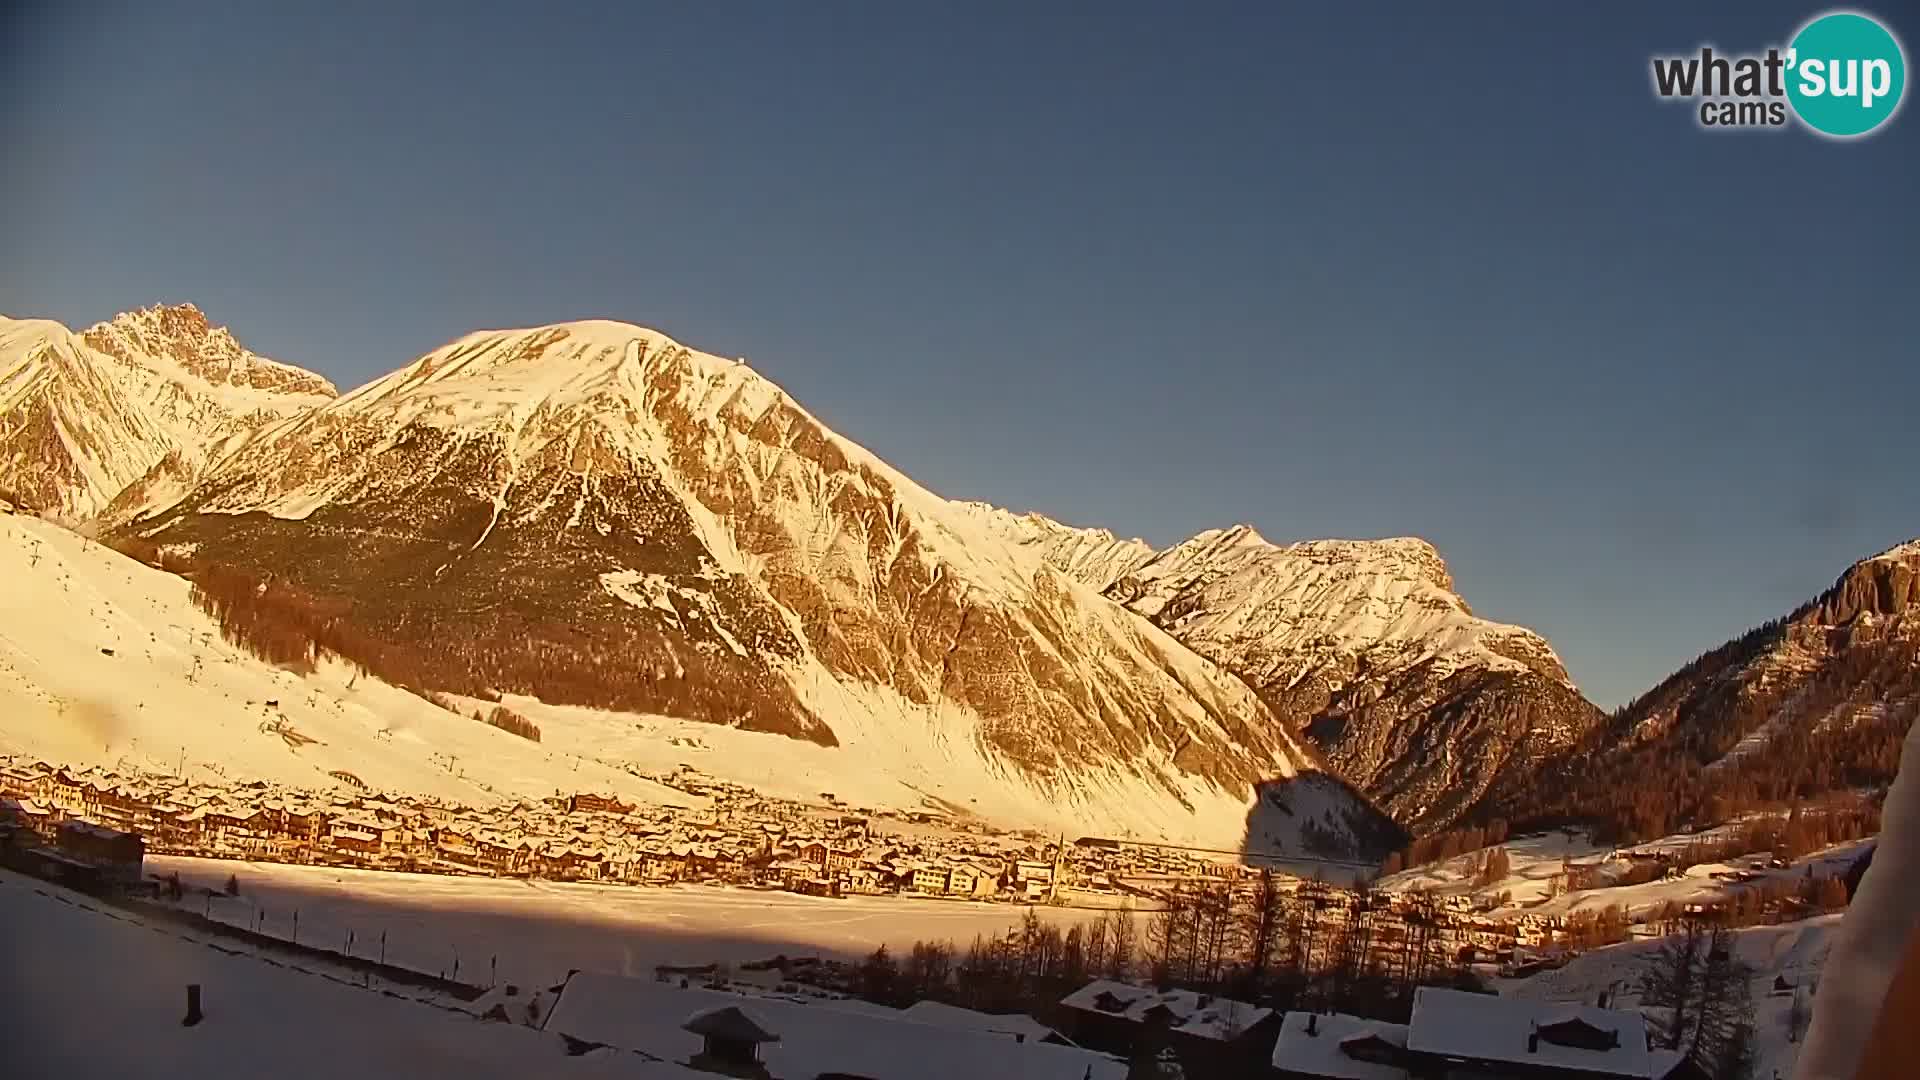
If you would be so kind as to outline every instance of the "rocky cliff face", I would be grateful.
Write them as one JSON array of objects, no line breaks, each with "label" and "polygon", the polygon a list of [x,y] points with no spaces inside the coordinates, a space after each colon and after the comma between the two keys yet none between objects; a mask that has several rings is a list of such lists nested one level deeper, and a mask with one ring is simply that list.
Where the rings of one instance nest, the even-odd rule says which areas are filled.
[{"label": "rocky cliff face", "polygon": [[[689,350],[654,332],[612,322],[474,334],[324,406],[262,429],[232,447],[184,492],[125,527],[129,535],[205,553],[350,604],[352,622],[406,652],[446,689],[499,689],[636,714],[661,713],[807,741],[886,761],[908,754],[946,801],[965,804],[990,786],[998,799],[1092,826],[1240,843],[1256,785],[1314,771],[1314,754],[1246,685],[1031,551],[983,528],[977,516],[931,494],[822,425],[773,385],[739,364]],[[1378,828],[1378,814],[1353,795],[1323,800],[1278,845]]]},{"label": "rocky cliff face", "polygon": [[197,308],[181,306],[152,308],[119,316],[78,335],[51,321],[0,319],[0,487],[15,490],[26,504],[71,521],[94,518],[166,458],[171,471],[188,476],[196,471],[212,444],[327,401],[335,391],[322,377],[247,352],[225,329],[211,327]]},{"label": "rocky cliff face", "polygon": [[1503,773],[1523,768],[1579,738],[1600,716],[1577,692],[1550,646],[1530,630],[1476,618],[1456,593],[1443,559],[1429,543],[1413,538],[1272,545],[1246,525],[1201,534],[1132,569],[1107,587],[1107,593],[1246,680],[1279,716],[1306,731],[1335,769],[1410,826],[1427,830],[1448,825],[1473,808]]},{"label": "rocky cliff face", "polygon": [[1413,828],[1428,830],[1446,826],[1475,810],[1506,775],[1532,767],[1571,745],[1599,722],[1600,713],[1577,692],[1549,644],[1530,630],[1477,618],[1457,594],[1445,562],[1431,544],[1417,538],[1272,544],[1247,525],[1205,532],[1160,553],[1102,530],[1073,528],[1033,514],[1019,515],[973,506],[994,530],[1092,585],[1248,683],[1284,725],[1304,731],[1333,768]]},{"label": "rocky cliff face", "polygon": [[1911,714],[1920,697],[1920,540],[1899,546],[1854,564],[1825,592],[1792,613],[1706,654],[1631,703],[1609,726],[1619,745],[1629,748],[1659,742],[1681,743],[1704,764],[1762,750],[1775,740],[1799,731],[1836,732],[1865,719]]}]

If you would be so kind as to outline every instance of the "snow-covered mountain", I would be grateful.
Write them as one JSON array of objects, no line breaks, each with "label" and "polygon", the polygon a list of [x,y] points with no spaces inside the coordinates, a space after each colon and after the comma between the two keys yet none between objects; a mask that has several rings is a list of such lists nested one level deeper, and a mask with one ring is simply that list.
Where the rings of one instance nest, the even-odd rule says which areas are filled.
[{"label": "snow-covered mountain", "polygon": [[1236,846],[1252,831],[1285,848],[1393,831],[1364,800],[1316,768],[1316,754],[1240,680],[1047,560],[1048,552],[1007,540],[976,511],[937,497],[831,430],[745,365],[694,351],[652,331],[618,322],[585,322],[469,335],[353,392],[221,444],[191,486],[153,498],[121,533],[234,566],[351,606],[347,618],[408,681],[457,692],[529,694],[547,716],[668,716],[777,737],[806,761],[828,753],[846,777],[871,769],[939,804],[1094,831],[1151,834]]},{"label": "snow-covered mountain", "polygon": [[1195,651],[1240,676],[1285,723],[1308,734],[1336,769],[1408,825],[1436,829],[1473,810],[1503,773],[1529,768],[1576,741],[1599,721],[1600,713],[1578,693],[1548,642],[1530,630],[1478,618],[1456,592],[1444,561],[1431,544],[1416,538],[1317,541],[1275,546],[1246,524],[1204,532],[1161,553],[1103,530],[1075,528],[1032,514],[1017,515],[971,503],[968,509],[994,533],[1043,557],[1158,625]]},{"label": "snow-covered mountain", "polygon": [[1590,816],[1637,834],[1664,832],[1700,818],[1719,819],[1724,805],[1802,799],[1822,792],[1887,784],[1897,769],[1901,743],[1920,711],[1920,546],[1917,539],[1852,564],[1827,590],[1786,616],[1764,624],[1695,659],[1617,713],[1506,797],[1506,811],[1515,818],[1575,819]]},{"label": "snow-covered mountain", "polygon": [[[1725,745],[1737,732],[1731,729],[1701,741],[1701,749],[1737,757],[1766,749],[1773,741],[1796,731],[1834,732],[1899,713],[1910,716],[1920,704],[1920,539],[1860,560],[1844,572],[1829,589],[1782,620],[1770,623],[1687,666],[1629,705],[1615,725],[1623,747],[1679,737],[1725,723],[1737,729],[1738,741]],[[1749,729],[1735,714],[1744,714],[1765,722]]]},{"label": "snow-covered mountain", "polygon": [[1103,590],[1118,579],[1155,556],[1156,552],[1142,539],[1122,539],[1107,529],[1069,526],[1035,512],[1015,513],[978,501],[955,502],[956,509],[1003,542],[1033,552],[1059,570],[1092,587]]},{"label": "snow-covered mountain", "polygon": [[69,520],[95,517],[132,485],[158,486],[167,475],[182,483],[196,471],[209,446],[259,425],[315,407],[334,396],[334,387],[318,375],[253,354],[191,305],[154,307],[122,315],[77,334],[50,320],[0,319],[0,488],[12,491],[24,503]]},{"label": "snow-covered mountain", "polygon": [[1336,769],[1407,824],[1427,829],[1447,825],[1474,808],[1501,775],[1530,766],[1580,737],[1599,720],[1599,712],[1579,694],[1547,641],[1528,629],[1478,618],[1458,595],[1438,550],[1421,539],[1324,540],[1276,546],[1244,525],[1203,533],[1144,562],[1106,587],[1107,594],[1150,619],[1199,653],[1241,675],[1282,719],[1307,731]]}]

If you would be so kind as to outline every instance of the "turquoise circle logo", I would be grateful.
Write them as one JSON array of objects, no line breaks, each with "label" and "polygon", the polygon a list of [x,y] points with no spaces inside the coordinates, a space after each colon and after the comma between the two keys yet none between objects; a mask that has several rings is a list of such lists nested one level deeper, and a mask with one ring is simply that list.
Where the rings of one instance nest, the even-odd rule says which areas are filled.
[{"label": "turquoise circle logo", "polygon": [[1796,115],[1814,131],[1834,138],[1849,138],[1866,134],[1883,125],[1899,108],[1905,89],[1905,57],[1899,42],[1887,28],[1871,17],[1851,12],[1835,12],[1818,17],[1804,26],[1791,41],[1786,60],[1788,71],[1787,96]]}]

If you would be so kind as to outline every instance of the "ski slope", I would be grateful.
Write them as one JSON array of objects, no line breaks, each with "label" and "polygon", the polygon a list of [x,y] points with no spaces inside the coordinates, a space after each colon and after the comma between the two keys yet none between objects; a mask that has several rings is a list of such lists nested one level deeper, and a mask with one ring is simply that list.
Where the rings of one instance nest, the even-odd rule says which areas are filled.
[{"label": "ski slope", "polygon": [[[190,584],[49,523],[22,515],[0,514],[0,576],[10,584],[0,592],[0,750],[60,763],[99,764],[228,780],[262,779],[313,790],[348,789],[332,772],[347,771],[376,791],[418,793],[477,807],[574,791],[597,791],[654,804],[696,807],[705,801],[593,760],[526,740],[437,707],[408,692],[327,662],[305,676],[258,661],[222,640],[216,626],[188,597]],[[262,728],[270,723],[298,733],[293,740]]]}]

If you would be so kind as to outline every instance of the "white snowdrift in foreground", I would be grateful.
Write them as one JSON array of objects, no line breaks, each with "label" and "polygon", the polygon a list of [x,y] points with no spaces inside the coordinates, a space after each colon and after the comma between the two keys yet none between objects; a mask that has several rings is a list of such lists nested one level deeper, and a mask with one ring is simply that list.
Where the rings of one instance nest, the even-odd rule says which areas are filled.
[{"label": "white snowdrift in foreground", "polygon": [[[169,926],[150,927],[41,882],[0,871],[0,999],[5,1001],[7,1076],[73,1079],[275,1077],[281,1080],[338,1080],[342,1077],[457,1077],[474,1080],[538,1077],[626,1077],[673,1080],[701,1075],[679,1066],[608,1050],[570,1058],[561,1036],[511,1024],[481,1022],[460,1011],[395,996],[251,956],[234,955],[182,936]],[[202,985],[204,1021],[192,1028],[181,1026],[187,983]]]}]

